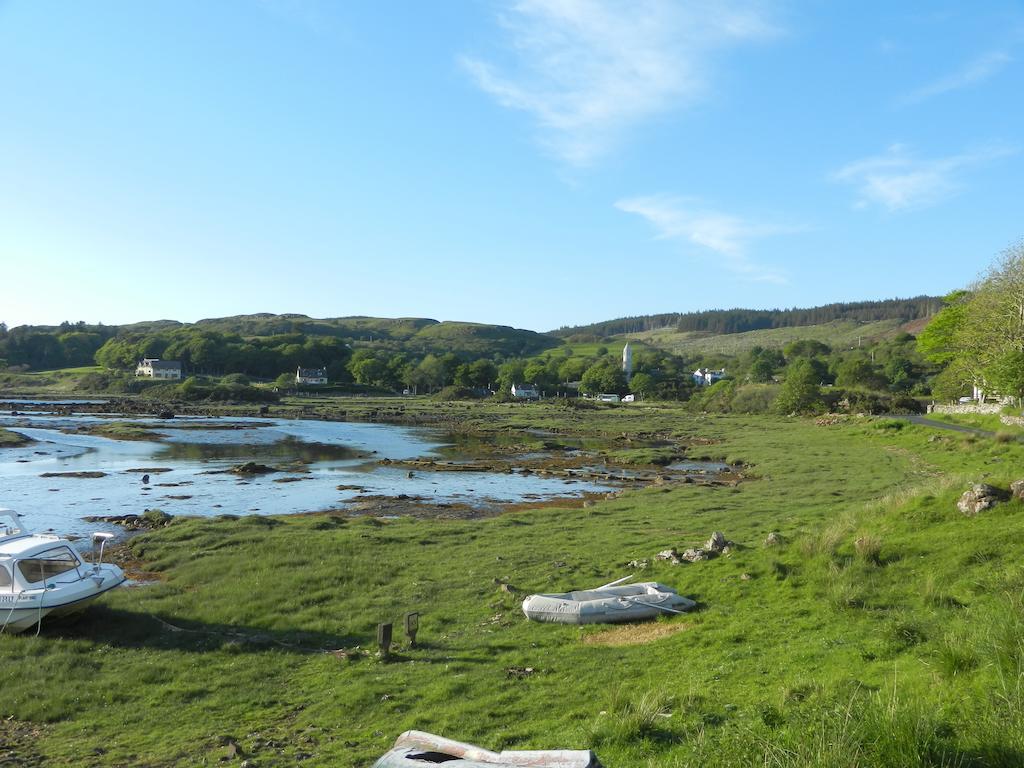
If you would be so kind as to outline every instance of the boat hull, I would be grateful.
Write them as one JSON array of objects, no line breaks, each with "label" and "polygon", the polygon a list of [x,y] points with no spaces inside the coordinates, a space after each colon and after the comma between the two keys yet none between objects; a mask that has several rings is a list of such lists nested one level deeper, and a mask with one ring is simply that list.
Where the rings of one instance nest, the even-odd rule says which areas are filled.
[{"label": "boat hull", "polygon": [[491,768],[503,766],[507,768],[601,768],[597,758],[588,750],[504,751],[497,753],[472,745],[417,731],[407,731],[400,736],[393,747],[374,764],[373,768],[422,768],[426,765],[441,763],[451,768]]},{"label": "boat hull", "polygon": [[84,610],[101,595],[123,584],[126,579],[121,571],[112,566],[106,566],[101,573],[102,578],[99,584],[90,576],[70,584],[61,584],[60,589],[48,590],[32,590],[11,594],[0,593],[0,632],[14,634],[33,628],[41,621],[71,616]]},{"label": "boat hull", "polygon": [[523,602],[523,611],[527,618],[535,621],[578,625],[600,623],[619,623],[649,620],[661,615],[669,615],[690,610],[696,606],[695,602],[678,594],[670,588],[654,582],[640,584],[566,593],[529,595]]}]

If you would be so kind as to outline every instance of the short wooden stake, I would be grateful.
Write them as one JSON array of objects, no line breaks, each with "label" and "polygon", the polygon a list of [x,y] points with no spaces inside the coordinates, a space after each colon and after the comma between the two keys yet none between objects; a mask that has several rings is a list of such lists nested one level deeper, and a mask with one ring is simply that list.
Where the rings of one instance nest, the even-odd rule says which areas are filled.
[{"label": "short wooden stake", "polygon": [[377,626],[377,641],[381,658],[386,660],[389,656],[392,639],[392,623],[379,623]]},{"label": "short wooden stake", "polygon": [[419,616],[419,612],[410,612],[405,614],[404,619],[404,624],[405,632],[409,640],[410,647],[416,647],[416,637],[418,630]]}]

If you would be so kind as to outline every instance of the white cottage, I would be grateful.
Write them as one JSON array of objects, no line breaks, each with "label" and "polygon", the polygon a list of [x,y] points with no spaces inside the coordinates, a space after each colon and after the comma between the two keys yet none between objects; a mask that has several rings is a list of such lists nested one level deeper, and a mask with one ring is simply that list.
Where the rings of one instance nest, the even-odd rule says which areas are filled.
[{"label": "white cottage", "polygon": [[301,385],[326,385],[328,381],[326,369],[318,368],[308,368],[298,367],[295,379],[296,384]]},{"label": "white cottage", "polygon": [[726,377],[725,369],[714,370],[706,368],[698,368],[692,375],[694,381],[697,386],[708,386],[717,382]]},{"label": "white cottage", "polygon": [[137,364],[136,372],[136,376],[164,380],[180,380],[182,377],[182,363],[178,361],[162,360],[154,358],[145,358]]},{"label": "white cottage", "polygon": [[511,389],[512,396],[518,399],[534,400],[539,399],[540,395],[535,385],[518,385],[513,382]]}]

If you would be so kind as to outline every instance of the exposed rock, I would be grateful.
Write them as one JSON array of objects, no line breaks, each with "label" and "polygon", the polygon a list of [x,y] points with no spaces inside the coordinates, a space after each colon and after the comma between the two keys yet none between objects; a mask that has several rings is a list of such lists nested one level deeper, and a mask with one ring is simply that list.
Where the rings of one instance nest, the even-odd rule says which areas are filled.
[{"label": "exposed rock", "polygon": [[1018,480],[1011,482],[1010,489],[1014,497],[1020,499],[1024,499],[1024,479]]},{"label": "exposed rock", "polygon": [[660,560],[667,561],[674,565],[678,565],[681,561],[679,553],[673,548],[671,549],[663,550],[655,555],[655,560]]},{"label": "exposed rock", "polygon": [[971,486],[971,488],[965,491],[957,503],[957,507],[963,514],[972,517],[985,510],[989,509],[1009,495],[1005,492],[988,484],[978,483]]},{"label": "exposed rock", "polygon": [[65,477],[72,478],[95,479],[105,477],[107,473],[100,471],[75,471],[71,472],[46,472],[39,475],[43,478]]},{"label": "exposed rock", "polygon": [[264,474],[277,472],[281,470],[251,461],[233,467],[230,471],[237,474],[250,475]]},{"label": "exposed rock", "polygon": [[637,570],[641,570],[646,569],[649,565],[649,560],[645,559],[635,559],[626,563],[626,567],[630,569]]},{"label": "exposed rock", "polygon": [[740,578],[741,580],[748,581],[752,579],[752,578],[751,574],[744,572],[745,573],[741,573]]},{"label": "exposed rock", "polygon": [[784,542],[783,536],[777,532],[770,532],[764,540],[764,546],[769,547],[781,546]]},{"label": "exposed rock", "polygon": [[713,552],[721,552],[731,546],[735,546],[735,543],[728,540],[723,533],[719,531],[715,531],[704,545],[704,549]]},{"label": "exposed rock", "polygon": [[692,548],[687,550],[680,556],[683,561],[692,563],[710,559],[713,555],[713,553],[700,548]]}]

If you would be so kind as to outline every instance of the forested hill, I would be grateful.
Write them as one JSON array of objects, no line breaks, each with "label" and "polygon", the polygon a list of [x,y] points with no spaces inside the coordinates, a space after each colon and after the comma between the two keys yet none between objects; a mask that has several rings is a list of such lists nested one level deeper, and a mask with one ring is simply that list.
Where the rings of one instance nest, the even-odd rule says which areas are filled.
[{"label": "forested hill", "polygon": [[192,370],[229,371],[238,370],[257,376],[274,376],[297,365],[317,366],[347,360],[353,349],[368,348],[381,355],[398,354],[412,358],[453,353],[466,359],[531,356],[561,344],[558,339],[532,331],[504,326],[415,318],[349,317],[318,319],[296,314],[259,314],[207,319],[189,324],[169,320],[147,321],[121,326],[91,325],[65,322],[59,326],[20,326],[8,329],[0,322],[0,370],[10,365],[32,370],[91,365],[96,361],[108,367],[133,368],[136,360],[144,356],[181,358]]},{"label": "forested hill", "polygon": [[610,336],[669,328],[682,332],[693,332],[713,334],[728,334],[775,328],[816,325],[839,320],[849,320],[868,323],[894,319],[906,322],[932,316],[942,308],[941,297],[919,296],[914,298],[828,304],[810,308],[774,309],[766,310],[744,309],[713,310],[685,313],[668,313],[621,318],[582,326],[562,327],[550,334],[563,338],[579,335]]}]

